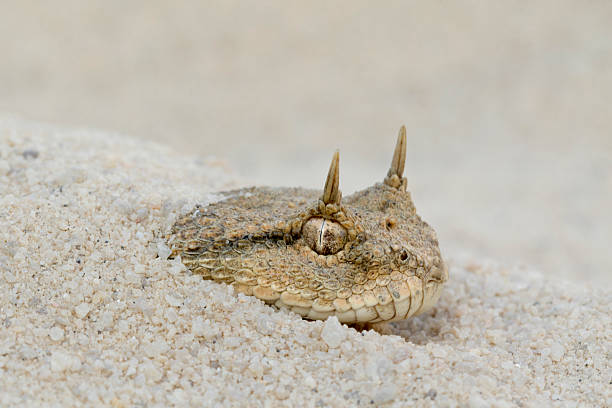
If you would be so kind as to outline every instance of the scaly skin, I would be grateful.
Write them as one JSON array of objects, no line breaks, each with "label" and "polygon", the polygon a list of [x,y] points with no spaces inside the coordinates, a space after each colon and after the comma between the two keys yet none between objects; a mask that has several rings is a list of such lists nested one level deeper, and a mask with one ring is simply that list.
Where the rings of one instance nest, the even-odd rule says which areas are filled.
[{"label": "scaly skin", "polygon": [[187,267],[205,278],[233,285],[237,291],[254,296],[278,308],[288,308],[307,319],[325,319],[333,314],[343,323],[377,323],[404,319],[429,309],[440,296],[442,285],[448,278],[447,269],[441,257],[435,231],[418,216],[402,176],[405,158],[405,131],[402,126],[391,168],[385,181],[342,199],[338,184],[338,152],[334,156],[323,194],[317,191],[298,188],[277,188],[255,187],[225,192],[225,199],[204,207],[198,207],[175,222],[170,240],[173,256],[179,256]]}]

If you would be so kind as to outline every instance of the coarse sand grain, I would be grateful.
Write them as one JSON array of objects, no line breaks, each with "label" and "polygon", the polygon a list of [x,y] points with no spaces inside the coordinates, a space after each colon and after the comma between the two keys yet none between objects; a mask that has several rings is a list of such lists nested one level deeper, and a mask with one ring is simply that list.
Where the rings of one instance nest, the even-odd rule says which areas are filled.
[{"label": "coarse sand grain", "polygon": [[391,326],[392,335],[356,331],[335,320],[311,322],[284,311],[276,311],[254,298],[235,294],[230,287],[206,281],[186,270],[178,260],[170,260],[164,237],[176,217],[197,203],[204,204],[215,199],[215,191],[236,185],[230,171],[220,161],[184,158],[164,147],[98,131],[61,129],[13,119],[0,119],[0,406],[51,406],[98,405],[120,407],[145,406],[298,406],[303,407],[386,406],[537,407],[612,406],[611,382],[612,292],[608,289],[548,279],[527,268],[513,270],[482,259],[449,258],[451,279],[438,305],[428,314]]}]

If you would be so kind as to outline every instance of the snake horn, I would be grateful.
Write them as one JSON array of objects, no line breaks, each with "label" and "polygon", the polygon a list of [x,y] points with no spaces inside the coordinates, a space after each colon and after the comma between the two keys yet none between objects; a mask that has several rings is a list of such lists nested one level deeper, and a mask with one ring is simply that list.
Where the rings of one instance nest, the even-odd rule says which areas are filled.
[{"label": "snake horn", "polygon": [[399,188],[403,185],[405,186],[405,179],[403,177],[406,155],[406,129],[403,124],[399,132],[390,168],[384,181],[384,183],[392,187]]},{"label": "snake horn", "polygon": [[322,197],[322,201],[326,204],[330,204],[330,203],[339,205],[341,200],[341,193],[339,189],[339,152],[340,151],[336,150],[332,158],[332,162],[331,162],[324,188]]}]

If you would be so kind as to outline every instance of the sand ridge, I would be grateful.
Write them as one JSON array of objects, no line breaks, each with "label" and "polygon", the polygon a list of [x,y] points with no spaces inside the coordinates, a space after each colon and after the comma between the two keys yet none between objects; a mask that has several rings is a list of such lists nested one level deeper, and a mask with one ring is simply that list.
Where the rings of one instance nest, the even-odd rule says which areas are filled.
[{"label": "sand ridge", "polygon": [[394,325],[394,335],[355,331],[332,320],[311,323],[285,311],[276,311],[253,298],[234,294],[230,287],[212,283],[190,274],[179,261],[167,259],[169,253],[163,237],[177,215],[215,199],[214,192],[237,183],[219,162],[181,156],[164,147],[98,131],[61,129],[6,118],[0,121],[0,300],[0,406],[46,405],[165,406],[244,406],[246,400],[253,406],[483,406],[612,406],[609,351],[612,338],[611,291],[546,278],[528,268],[511,269],[480,259],[449,258],[451,279],[438,305],[426,315]]}]

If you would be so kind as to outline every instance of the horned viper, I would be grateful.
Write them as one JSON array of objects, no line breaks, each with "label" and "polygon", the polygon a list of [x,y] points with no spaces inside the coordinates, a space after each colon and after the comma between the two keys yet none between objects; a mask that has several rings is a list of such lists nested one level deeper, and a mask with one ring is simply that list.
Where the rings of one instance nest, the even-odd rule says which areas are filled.
[{"label": "horned viper", "polygon": [[334,153],[323,191],[295,188],[254,187],[224,192],[222,200],[203,207],[199,206],[177,220],[172,229],[169,241],[173,257],[180,256],[186,267],[208,279],[233,285],[236,291],[251,295],[279,308],[287,308],[308,319],[324,319],[334,315],[343,323],[377,323],[403,319],[429,309],[439,298],[443,284],[448,278],[447,268],[441,256],[435,231],[417,215],[403,172],[406,158],[406,130],[401,126],[389,171],[382,182],[343,198],[339,186],[339,152]]}]

